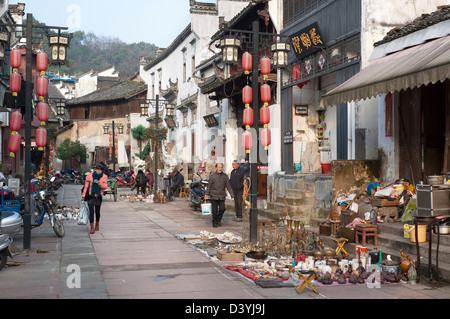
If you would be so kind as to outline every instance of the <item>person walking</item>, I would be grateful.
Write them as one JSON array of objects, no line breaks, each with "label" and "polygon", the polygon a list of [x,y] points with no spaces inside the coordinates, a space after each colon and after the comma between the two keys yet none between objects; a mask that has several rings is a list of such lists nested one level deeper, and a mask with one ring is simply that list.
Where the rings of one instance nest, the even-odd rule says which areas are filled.
[{"label": "person walking", "polygon": [[227,174],[223,173],[223,164],[218,162],[215,166],[216,168],[216,172],[210,175],[209,181],[205,196],[205,200],[210,199],[212,208],[212,223],[213,227],[217,227],[221,226],[221,222],[225,209],[226,189],[233,199],[234,194]]},{"label": "person walking", "polygon": [[244,184],[244,180],[246,176],[246,170],[239,164],[237,160],[232,162],[233,169],[230,175],[230,182],[234,195],[234,200],[236,216],[233,220],[237,222],[242,222],[242,210],[243,198]]},{"label": "person walking", "polygon": [[[103,173],[104,165],[98,164],[93,172],[86,177],[86,180],[82,195],[84,201],[87,201],[89,209],[90,233],[94,235],[95,231],[99,231],[100,213],[101,206],[103,197],[103,192],[107,187],[107,175]],[[94,225],[94,216],[95,218],[95,228]]]},{"label": "person walking", "polygon": [[145,196],[146,192],[147,185],[148,181],[148,177],[146,176],[142,170],[139,170],[137,175],[136,176],[136,182],[137,194],[138,196],[141,190],[143,196]]}]

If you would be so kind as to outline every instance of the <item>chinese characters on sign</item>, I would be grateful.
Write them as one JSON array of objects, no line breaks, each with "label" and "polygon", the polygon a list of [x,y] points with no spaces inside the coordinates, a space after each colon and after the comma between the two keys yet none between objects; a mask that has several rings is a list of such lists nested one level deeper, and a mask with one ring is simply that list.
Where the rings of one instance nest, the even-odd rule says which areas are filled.
[{"label": "chinese characters on sign", "polygon": [[324,45],[322,37],[317,22],[305,28],[296,33],[291,36],[291,40],[294,51],[298,59],[301,59],[312,54],[321,50]]}]

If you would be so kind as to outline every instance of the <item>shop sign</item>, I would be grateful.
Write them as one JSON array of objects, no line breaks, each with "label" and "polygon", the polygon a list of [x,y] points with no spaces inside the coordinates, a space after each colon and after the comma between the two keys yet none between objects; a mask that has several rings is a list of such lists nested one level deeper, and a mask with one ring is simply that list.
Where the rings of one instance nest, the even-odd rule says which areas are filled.
[{"label": "shop sign", "polygon": [[321,33],[319,29],[318,23],[316,22],[294,34],[290,36],[292,47],[296,55],[297,59],[302,59],[315,53],[321,50],[325,46],[323,42],[323,38]]}]

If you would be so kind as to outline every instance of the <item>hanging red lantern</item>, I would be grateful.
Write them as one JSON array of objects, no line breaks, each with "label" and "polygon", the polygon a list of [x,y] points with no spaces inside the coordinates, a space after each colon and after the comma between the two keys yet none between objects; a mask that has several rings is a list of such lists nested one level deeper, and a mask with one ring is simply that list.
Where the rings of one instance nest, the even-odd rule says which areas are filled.
[{"label": "hanging red lantern", "polygon": [[270,110],[268,106],[263,106],[260,110],[260,120],[262,124],[263,124],[265,128],[267,128],[269,123],[270,123]]},{"label": "hanging red lantern", "polygon": [[243,123],[246,127],[247,131],[253,124],[254,116],[254,112],[252,108],[250,107],[246,107],[243,113]]},{"label": "hanging red lantern", "polygon": [[37,81],[37,85],[36,92],[39,97],[40,101],[43,101],[46,96],[47,96],[48,92],[48,80],[44,77],[39,77]]},{"label": "hanging red lantern", "polygon": [[271,89],[269,85],[267,84],[263,84],[261,87],[261,99],[265,106],[269,106],[268,105],[271,100]]},{"label": "hanging red lantern", "polygon": [[245,107],[251,106],[250,105],[253,101],[253,93],[252,88],[248,85],[247,85],[243,88],[242,93],[242,97],[244,105],[245,103]]},{"label": "hanging red lantern", "polygon": [[264,79],[267,79],[269,74],[270,74],[271,70],[271,62],[270,58],[266,57],[262,57],[260,61],[261,65],[261,74],[263,75]]},{"label": "hanging red lantern", "polygon": [[114,148],[113,147],[112,143],[110,143],[109,146],[110,149]]},{"label": "hanging red lantern", "polygon": [[8,148],[11,157],[15,157],[15,152],[16,154],[19,150],[21,142],[21,138],[20,134],[13,134],[15,135],[11,135],[8,146]]},{"label": "hanging red lantern", "polygon": [[[109,135],[112,136],[112,130],[109,130]],[[111,137],[110,140],[111,142]]]},{"label": "hanging red lantern", "polygon": [[242,141],[244,148],[246,151],[246,153],[250,153],[250,151],[253,147],[253,144],[252,135],[250,131],[245,131],[247,132],[244,132],[242,137]]},{"label": "hanging red lantern", "polygon": [[38,128],[36,131],[35,141],[39,151],[43,151],[43,148],[46,146],[47,142],[47,130],[43,128]]},{"label": "hanging red lantern", "polygon": [[49,154],[50,157],[53,157],[53,151],[50,151]]},{"label": "hanging red lantern", "polygon": [[265,148],[265,150],[268,150],[270,145],[271,145],[271,133],[270,129],[266,128],[264,128],[261,132],[261,142],[262,144]]},{"label": "hanging red lantern", "polygon": [[109,150],[109,154],[111,157],[112,153],[112,146]]},{"label": "hanging red lantern", "polygon": [[47,71],[48,67],[48,57],[46,53],[44,52],[42,52],[37,55],[36,63],[36,67],[39,72],[40,72],[40,76],[41,76],[45,75],[45,71]]},{"label": "hanging red lantern", "polygon": [[245,72],[244,73],[248,75],[252,69],[252,56],[250,53],[246,52],[245,52],[242,57],[242,67]]},{"label": "hanging red lantern", "polygon": [[12,130],[12,134],[15,134],[20,130],[22,121],[22,115],[20,112],[16,111],[17,112],[12,112],[10,115],[10,129]]},{"label": "hanging red lantern", "polygon": [[116,159],[118,156],[118,151],[116,149],[115,154]]},{"label": "hanging red lantern", "polygon": [[39,120],[40,122],[41,120],[41,125],[45,125],[45,122],[48,121],[48,104],[44,102],[40,102],[37,107],[37,116]]},{"label": "hanging red lantern", "polygon": [[13,96],[17,96],[21,89],[21,81],[22,79],[20,74],[18,73],[12,73],[10,76],[10,91],[11,91]]},{"label": "hanging red lantern", "polygon": [[21,65],[22,59],[22,51],[19,49],[15,49],[10,52],[10,64],[13,69],[13,72],[17,72],[17,69],[19,69]]}]

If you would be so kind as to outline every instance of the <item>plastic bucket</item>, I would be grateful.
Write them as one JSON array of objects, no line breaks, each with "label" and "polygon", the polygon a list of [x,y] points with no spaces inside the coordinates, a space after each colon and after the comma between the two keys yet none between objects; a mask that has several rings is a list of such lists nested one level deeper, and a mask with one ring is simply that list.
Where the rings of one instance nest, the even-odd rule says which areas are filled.
[{"label": "plastic bucket", "polygon": [[212,212],[212,207],[211,203],[204,203],[206,204],[201,204],[202,214],[205,215],[210,215]]},{"label": "plastic bucket", "polygon": [[[418,230],[417,228],[418,234],[418,242],[421,243],[426,242],[426,225],[418,225]],[[410,234],[410,241],[414,243],[416,242],[416,232],[415,227],[413,224],[410,228],[409,232]]]},{"label": "plastic bucket", "polygon": [[331,171],[331,163],[321,163],[322,169],[322,174],[329,174]]}]

